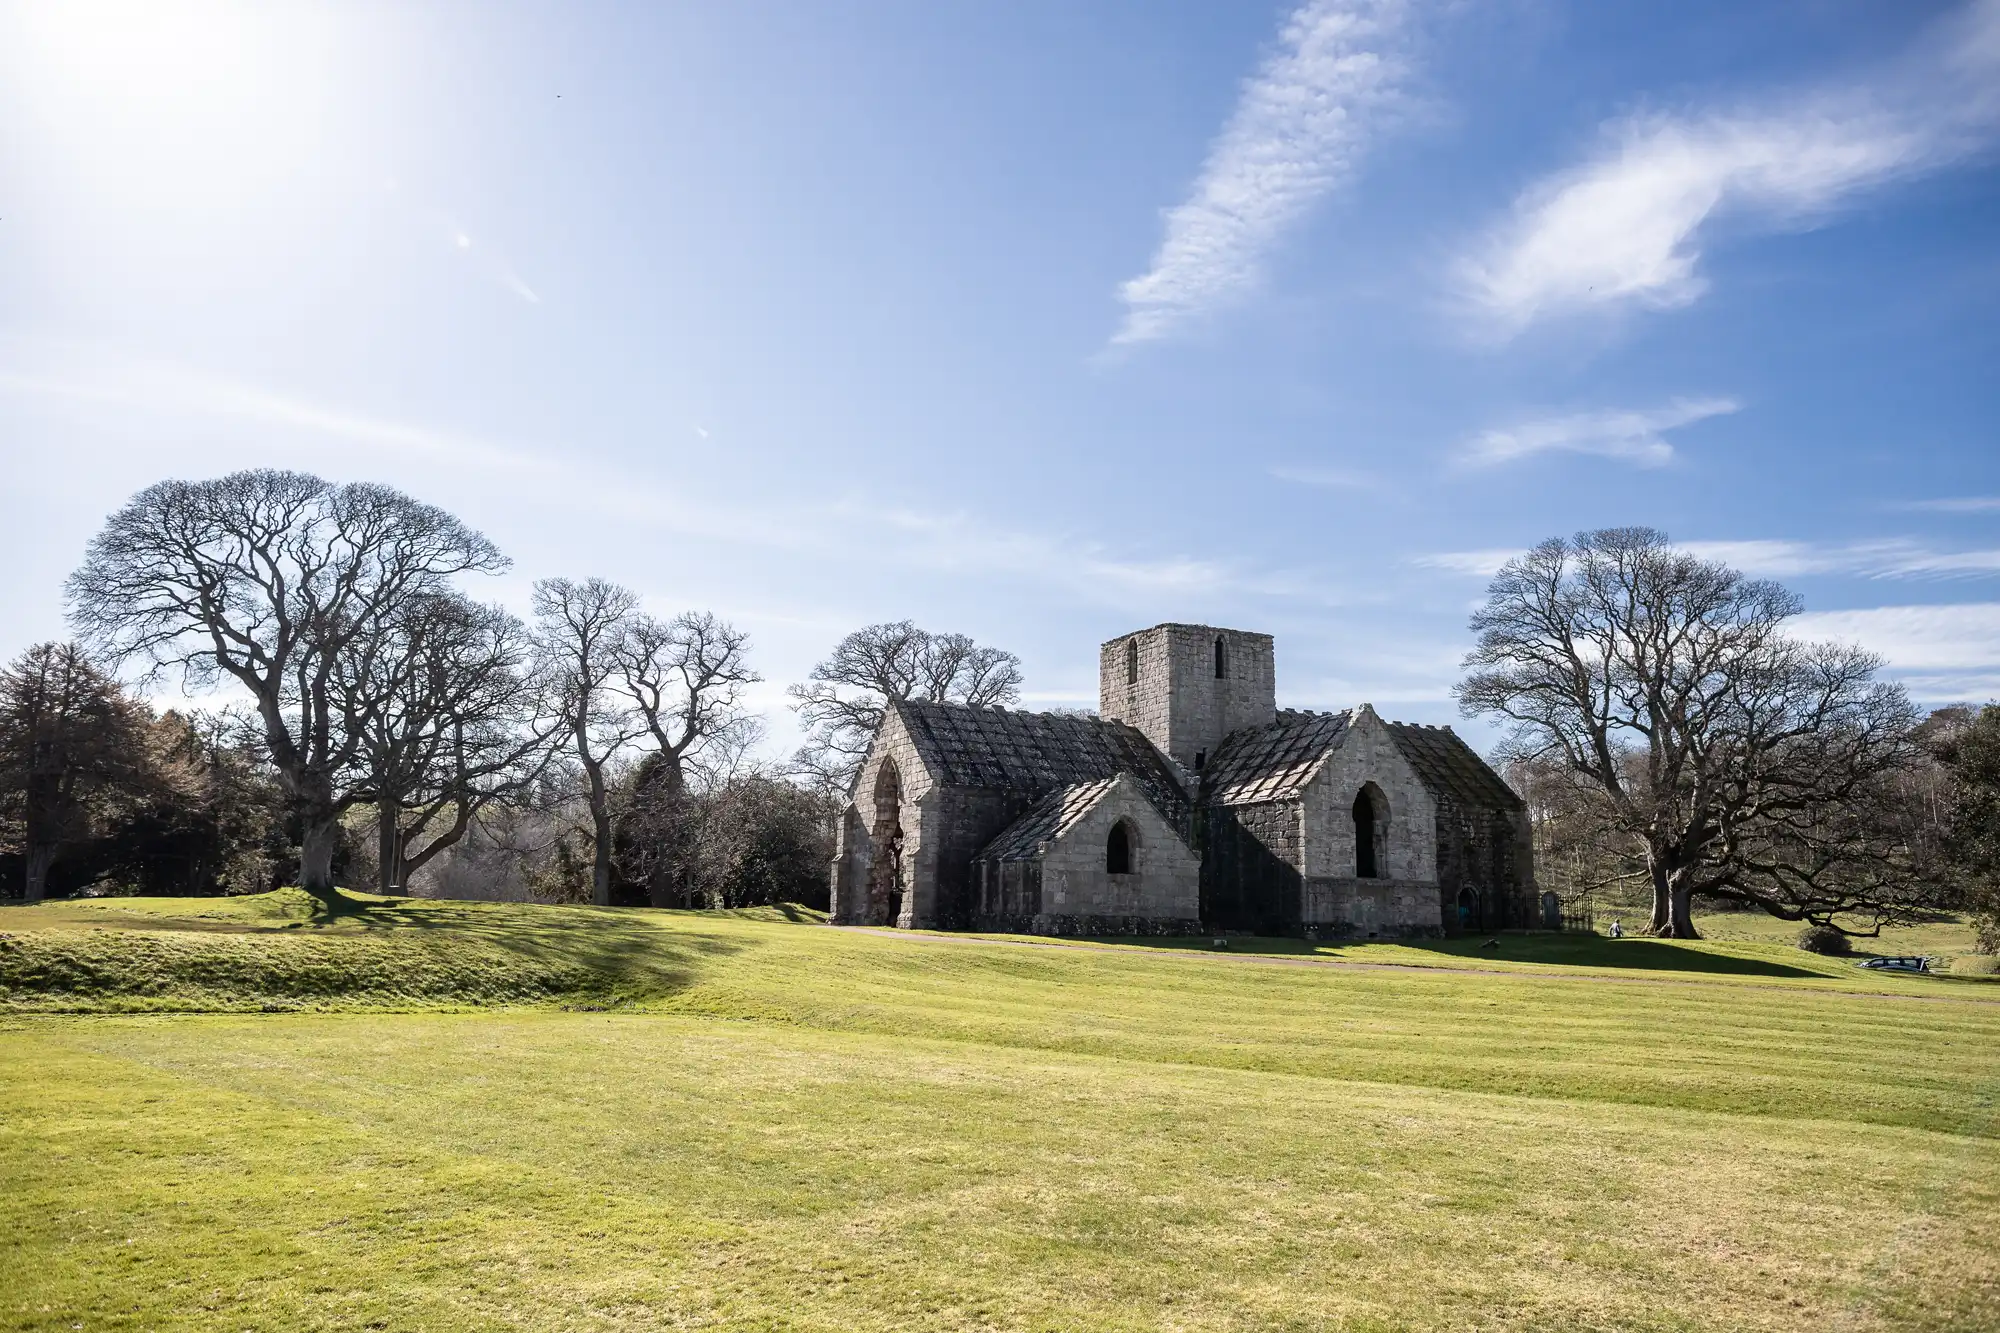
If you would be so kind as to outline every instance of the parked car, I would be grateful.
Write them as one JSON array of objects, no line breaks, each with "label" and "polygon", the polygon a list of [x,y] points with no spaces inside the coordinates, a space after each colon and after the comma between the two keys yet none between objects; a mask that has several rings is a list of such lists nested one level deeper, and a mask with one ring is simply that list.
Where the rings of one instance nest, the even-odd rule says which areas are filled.
[{"label": "parked car", "polygon": [[1858,966],[1871,969],[1922,972],[1929,972],[1930,956],[1886,956],[1884,957],[1871,957],[1859,960]]}]

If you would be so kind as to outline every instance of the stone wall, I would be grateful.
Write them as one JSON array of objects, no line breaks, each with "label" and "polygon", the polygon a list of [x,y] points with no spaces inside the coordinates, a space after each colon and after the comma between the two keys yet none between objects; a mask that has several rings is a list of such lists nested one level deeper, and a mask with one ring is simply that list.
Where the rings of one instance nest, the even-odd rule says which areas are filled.
[{"label": "stone wall", "polygon": [[[1135,727],[1190,774],[1227,736],[1237,730],[1268,725],[1275,719],[1275,671],[1273,639],[1269,635],[1197,625],[1165,624],[1106,642],[1100,649],[1100,715]],[[1227,675],[1216,677],[1216,640],[1222,640]],[[1131,679],[1131,651],[1137,645],[1137,681]]]},{"label": "stone wall", "polygon": [[1466,807],[1446,796],[1438,800],[1436,821],[1441,907],[1447,929],[1489,931],[1507,928],[1533,928],[1540,923],[1533,876],[1532,837],[1526,812]]},{"label": "stone wall", "polygon": [[[832,919],[839,924],[878,925],[909,924],[912,919],[928,920],[933,912],[933,873],[922,813],[922,800],[933,788],[932,778],[904,728],[892,713],[885,717],[851,789],[849,805],[841,818],[831,873]],[[880,816],[874,798],[885,765],[894,765],[901,797],[897,816],[902,835],[896,890],[899,903],[890,917],[875,889],[878,859],[885,851],[877,826]]]},{"label": "stone wall", "polygon": [[[1200,914],[1200,861],[1130,778],[1122,775],[1090,809],[1052,841],[1041,857],[1039,917],[1198,922]],[[1106,867],[1106,844],[1114,825],[1123,819],[1133,831],[1133,874],[1109,874]]]},{"label": "stone wall", "polygon": [[1435,803],[1427,788],[1396,745],[1393,736],[1369,707],[1356,709],[1339,746],[1327,759],[1303,792],[1304,849],[1300,867],[1307,877],[1353,879],[1358,871],[1353,806],[1357,795],[1368,785],[1377,804],[1377,875],[1386,880],[1437,882]]},{"label": "stone wall", "polygon": [[1435,882],[1315,877],[1304,880],[1304,933],[1311,938],[1370,938],[1431,937],[1443,934],[1439,887]]},{"label": "stone wall", "polygon": [[932,889],[902,925],[933,929],[968,929],[974,926],[980,895],[973,864],[973,857],[1033,804],[1021,794],[988,789],[937,786],[926,795],[920,817],[923,821],[926,862],[921,871]]},{"label": "stone wall", "polygon": [[1197,810],[1197,838],[1201,856],[1201,919],[1214,928],[1278,934],[1293,932],[1301,922],[1300,803],[1294,799]]}]

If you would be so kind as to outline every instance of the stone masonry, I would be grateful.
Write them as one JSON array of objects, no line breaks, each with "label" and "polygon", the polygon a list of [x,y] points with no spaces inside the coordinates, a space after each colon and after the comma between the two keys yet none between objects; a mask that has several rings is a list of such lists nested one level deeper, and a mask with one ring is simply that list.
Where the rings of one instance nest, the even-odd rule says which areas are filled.
[{"label": "stone masonry", "polygon": [[1108,641],[1101,649],[1098,717],[899,701],[890,704],[841,818],[832,873],[833,918],[837,923],[1063,934],[1130,935],[1233,929],[1364,939],[1531,925],[1534,907],[1531,842],[1520,798],[1450,729],[1383,722],[1368,705],[1331,714],[1276,709],[1273,639],[1267,635],[1198,625],[1166,624]]}]

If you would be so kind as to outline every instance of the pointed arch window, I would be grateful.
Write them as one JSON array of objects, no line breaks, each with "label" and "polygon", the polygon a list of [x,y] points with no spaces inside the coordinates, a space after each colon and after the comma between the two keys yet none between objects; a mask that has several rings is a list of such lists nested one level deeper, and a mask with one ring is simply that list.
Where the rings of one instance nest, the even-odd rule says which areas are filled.
[{"label": "pointed arch window", "polygon": [[1134,840],[1133,831],[1128,821],[1120,819],[1112,828],[1107,838],[1106,851],[1106,873],[1120,875],[1133,873],[1134,859]]},{"label": "pointed arch window", "polygon": [[1214,675],[1216,679],[1228,679],[1228,657],[1226,644],[1223,637],[1217,636],[1214,645]]},{"label": "pointed arch window", "polygon": [[1126,679],[1128,684],[1137,684],[1139,680],[1139,645],[1136,637],[1127,641],[1125,652]]},{"label": "pointed arch window", "polygon": [[1379,868],[1376,809],[1368,791],[1365,787],[1355,798],[1352,810],[1356,855],[1356,877],[1366,879],[1379,878]]}]

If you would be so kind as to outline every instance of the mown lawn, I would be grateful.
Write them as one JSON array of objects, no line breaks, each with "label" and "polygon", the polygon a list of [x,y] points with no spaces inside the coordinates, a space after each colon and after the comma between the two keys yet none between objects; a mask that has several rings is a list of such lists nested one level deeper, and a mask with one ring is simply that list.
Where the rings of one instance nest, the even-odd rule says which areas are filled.
[{"label": "mown lawn", "polygon": [[326,923],[296,894],[219,902],[105,901],[0,910],[0,1325],[30,1329],[1649,1329],[2000,1328],[2000,984],[1880,975],[1755,939],[1693,944],[1504,936],[1496,949],[1232,941],[1229,951],[1024,943],[838,931],[797,918],[386,901]]}]

